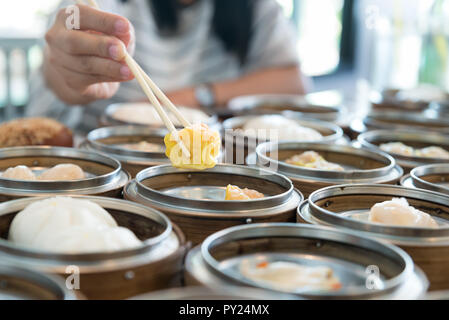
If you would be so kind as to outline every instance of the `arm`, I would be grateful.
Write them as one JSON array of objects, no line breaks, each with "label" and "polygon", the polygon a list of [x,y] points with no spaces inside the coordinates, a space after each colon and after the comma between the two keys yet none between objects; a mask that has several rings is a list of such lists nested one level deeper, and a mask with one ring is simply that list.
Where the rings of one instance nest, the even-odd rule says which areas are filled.
[{"label": "arm", "polygon": [[[257,94],[304,94],[306,90],[301,72],[298,66],[292,65],[292,66],[269,68],[253,72],[234,80],[216,83],[212,84],[218,106],[225,106],[229,100],[237,96]],[[168,97],[176,104],[194,107],[200,107],[195,97],[195,88],[187,88],[168,93]]]},{"label": "arm", "polygon": [[[304,78],[300,70],[296,46],[297,38],[292,24],[286,19],[280,6],[273,0],[258,0],[255,8],[254,31],[246,63],[242,68],[241,76],[237,79],[212,84],[218,106],[225,106],[228,101],[237,96],[256,94],[304,94],[306,90],[304,83]],[[189,88],[170,93],[170,97],[178,104],[190,106],[198,106],[193,88]]]}]

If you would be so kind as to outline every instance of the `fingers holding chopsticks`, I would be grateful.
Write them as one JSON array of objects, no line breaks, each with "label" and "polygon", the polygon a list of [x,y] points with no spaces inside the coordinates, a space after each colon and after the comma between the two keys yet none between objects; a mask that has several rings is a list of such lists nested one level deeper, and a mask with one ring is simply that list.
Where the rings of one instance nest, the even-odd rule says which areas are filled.
[{"label": "fingers holding chopsticks", "polygon": [[[80,30],[67,29],[66,22],[68,14],[64,8],[60,11],[54,24],[46,34],[47,45],[45,49],[44,62],[44,74],[48,84],[63,101],[70,104],[85,104],[100,99],[113,97],[118,88],[118,83],[133,79],[132,73],[123,61],[124,55],[133,50],[135,41],[133,26],[126,18],[83,5],[78,5],[80,12]],[[99,84],[94,89],[88,87]],[[85,92],[89,92],[87,99]]]}]

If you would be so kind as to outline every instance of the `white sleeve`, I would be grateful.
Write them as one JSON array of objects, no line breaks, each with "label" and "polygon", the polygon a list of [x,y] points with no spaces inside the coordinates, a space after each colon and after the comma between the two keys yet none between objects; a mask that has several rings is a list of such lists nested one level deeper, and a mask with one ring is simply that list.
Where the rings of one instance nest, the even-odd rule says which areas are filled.
[{"label": "white sleeve", "polygon": [[280,5],[274,0],[257,0],[256,4],[253,27],[253,36],[251,43],[247,62],[245,66],[246,71],[253,71],[259,69],[270,67],[299,64],[298,52],[296,47],[297,41],[297,37],[293,23],[286,18]]}]

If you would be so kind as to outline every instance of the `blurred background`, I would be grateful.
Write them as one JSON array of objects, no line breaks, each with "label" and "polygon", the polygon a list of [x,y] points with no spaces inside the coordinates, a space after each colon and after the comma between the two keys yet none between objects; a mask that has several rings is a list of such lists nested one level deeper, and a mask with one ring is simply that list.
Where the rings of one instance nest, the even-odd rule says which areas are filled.
[{"label": "blurred background", "polygon": [[[303,72],[313,80],[312,91],[335,90],[347,101],[355,101],[362,104],[371,89],[380,90],[388,87],[401,88],[412,88],[421,83],[429,83],[447,90],[449,86],[448,62],[449,58],[448,38],[449,30],[449,0],[277,0],[284,10],[286,16],[293,20],[297,29],[297,43]],[[41,65],[40,41],[46,29],[46,23],[48,16],[58,4],[60,0],[16,0],[11,2],[0,2],[0,116],[3,120],[14,115],[20,115],[24,105],[28,102],[28,81],[30,74]]]}]

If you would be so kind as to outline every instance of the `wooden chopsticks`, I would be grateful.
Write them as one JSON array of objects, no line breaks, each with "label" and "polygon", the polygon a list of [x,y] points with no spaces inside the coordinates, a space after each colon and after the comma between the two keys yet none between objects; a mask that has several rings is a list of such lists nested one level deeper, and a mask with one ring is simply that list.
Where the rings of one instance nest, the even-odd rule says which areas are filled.
[{"label": "wooden chopsticks", "polygon": [[[171,134],[171,136],[178,144],[180,146],[183,153],[186,157],[190,158],[190,153],[184,143],[180,140],[178,132],[167,114],[162,107],[160,101],[175,115],[184,127],[191,127],[190,123],[181,113],[178,109],[144,71],[132,57],[129,53],[125,51],[125,56],[124,61],[128,66],[152,105],[153,105],[165,125]],[[90,6],[99,10],[100,8],[96,0],[87,0]],[[85,4],[83,0],[77,0],[78,4]]]},{"label": "wooden chopsticks", "polygon": [[[97,2],[95,1],[97,0],[87,0],[89,6],[93,7],[97,9],[101,9],[100,8]],[[84,0],[77,0],[77,3],[80,4],[86,5],[85,4]]]}]

